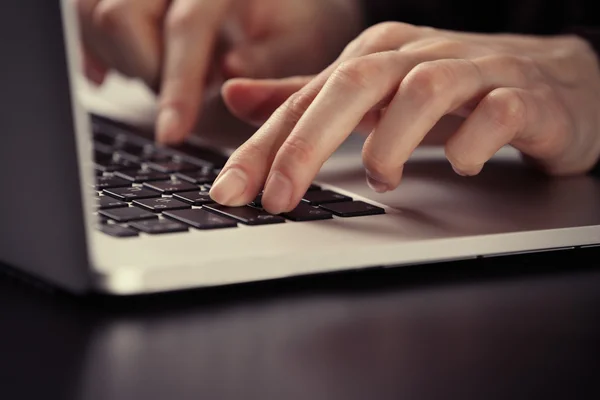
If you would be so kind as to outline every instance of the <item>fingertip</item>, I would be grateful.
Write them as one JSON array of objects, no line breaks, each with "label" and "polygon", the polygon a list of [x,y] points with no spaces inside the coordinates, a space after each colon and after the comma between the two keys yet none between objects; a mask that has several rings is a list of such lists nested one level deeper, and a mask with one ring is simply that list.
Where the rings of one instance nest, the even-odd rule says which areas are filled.
[{"label": "fingertip", "polygon": [[272,88],[259,82],[246,79],[238,79],[226,81],[222,88],[222,95],[224,102],[230,111],[237,117],[245,121],[255,124],[259,124],[266,121],[276,106],[271,105],[274,94]]},{"label": "fingertip", "polygon": [[174,107],[165,107],[159,112],[156,124],[156,140],[160,143],[166,145],[173,145],[178,144],[184,140],[187,132],[183,123],[183,119],[180,110]]},{"label": "fingertip", "polygon": [[233,95],[234,96],[236,95],[236,91],[242,89],[249,84],[248,83],[249,79],[239,78],[230,78],[224,82],[221,89],[221,93],[224,99],[226,99]]},{"label": "fingertip", "polygon": [[224,76],[228,79],[244,76],[249,76],[247,69],[242,56],[239,52],[230,52],[224,57],[222,65],[223,71]]}]

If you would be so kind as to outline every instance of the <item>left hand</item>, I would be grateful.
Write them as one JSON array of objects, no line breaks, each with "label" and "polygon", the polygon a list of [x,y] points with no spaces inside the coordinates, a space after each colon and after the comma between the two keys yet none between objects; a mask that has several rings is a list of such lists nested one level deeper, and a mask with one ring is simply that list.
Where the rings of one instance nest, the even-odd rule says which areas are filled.
[{"label": "left hand", "polygon": [[370,133],[362,153],[369,185],[378,192],[393,191],[400,183],[404,165],[416,148],[442,117],[452,114],[465,118],[461,126],[445,143],[447,158],[457,173],[464,176],[477,175],[489,159],[505,145],[512,145],[550,175],[566,175],[587,172],[600,156],[600,67],[595,54],[584,40],[571,36],[537,37],[459,33],[397,23],[384,23],[369,29],[348,46],[337,61],[317,77],[267,81],[232,80],[223,88],[224,96],[232,111],[244,119],[259,122],[271,115],[259,131],[232,155],[210,192],[214,200],[225,205],[238,206],[250,203],[264,186],[263,205],[266,210],[275,214],[290,211],[296,207],[323,164],[352,132],[358,130]]},{"label": "left hand", "polygon": [[[101,85],[110,69],[129,77],[141,80],[158,95],[157,140],[167,144],[179,144],[190,135],[201,114],[208,86],[220,81],[222,77],[276,78],[298,74],[316,73],[333,61],[345,44],[361,30],[360,0],[73,0],[77,6],[81,32],[84,68],[87,77],[96,84]],[[345,21],[342,25],[331,24],[338,19]]]}]

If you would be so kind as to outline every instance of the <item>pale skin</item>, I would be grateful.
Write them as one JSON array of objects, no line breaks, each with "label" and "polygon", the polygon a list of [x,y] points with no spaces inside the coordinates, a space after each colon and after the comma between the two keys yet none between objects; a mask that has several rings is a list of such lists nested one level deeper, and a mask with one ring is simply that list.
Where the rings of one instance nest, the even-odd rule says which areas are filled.
[{"label": "pale skin", "polygon": [[[102,84],[109,71],[115,71],[129,77],[140,79],[158,94],[157,141],[167,144],[177,144],[189,136],[202,113],[201,106],[208,83],[216,76],[225,77],[277,78],[300,74],[317,73],[333,61],[346,44],[359,33],[362,26],[358,0],[73,0],[77,8],[81,30],[85,72],[90,81],[98,85]],[[337,18],[344,20],[344,25],[332,26],[331,21]]]},{"label": "pale skin", "polygon": [[560,176],[584,173],[596,163],[600,154],[600,66],[597,57],[586,41],[574,36],[542,38],[511,35],[487,35],[451,32],[399,23],[385,23],[368,29],[348,46],[336,62],[317,76],[262,81],[235,79],[224,85],[223,94],[230,108],[241,118],[263,126],[232,155],[211,190],[212,199],[225,205],[238,206],[248,203],[264,188],[262,203],[267,211],[277,214],[294,209],[323,164],[352,132],[361,131],[368,135],[362,154],[368,183],[376,192],[392,191],[400,185],[404,164],[436,124],[447,114],[464,118],[462,125],[443,143],[448,161],[460,176],[477,176],[496,151],[511,144],[536,166],[551,175]]},{"label": "pale skin", "polygon": [[[360,34],[361,18],[357,0],[75,0],[79,8],[87,77],[100,84],[110,69],[141,79],[158,92],[160,113],[157,122],[157,140],[170,144],[185,140],[201,112],[200,107],[207,81],[214,72],[233,77],[286,79],[232,79],[223,86],[223,98],[234,116],[261,127],[231,157],[210,191],[214,201],[237,207],[251,202],[263,188],[263,207],[275,215],[295,208],[322,165],[351,133],[358,130],[367,136],[362,156],[368,183],[377,193],[395,190],[401,183],[403,167],[415,149],[430,138],[429,131],[448,114],[464,119],[461,127],[443,140],[448,161],[460,176],[478,175],[489,159],[506,144],[518,149],[530,163],[552,176],[586,173],[598,160],[600,148],[600,68],[597,56],[585,41],[575,36],[540,37],[459,33],[393,22],[376,25]],[[350,42],[338,59],[334,58]]]}]

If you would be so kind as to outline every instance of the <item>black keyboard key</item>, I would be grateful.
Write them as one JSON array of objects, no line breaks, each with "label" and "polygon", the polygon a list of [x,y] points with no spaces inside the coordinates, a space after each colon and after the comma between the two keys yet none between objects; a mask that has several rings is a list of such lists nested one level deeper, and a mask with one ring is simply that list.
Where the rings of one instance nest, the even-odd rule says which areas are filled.
[{"label": "black keyboard key", "polygon": [[152,147],[140,144],[129,142],[123,142],[116,145],[116,151],[120,153],[131,154],[129,155],[140,157],[147,153],[152,151]]},{"label": "black keyboard key", "polygon": [[308,203],[311,205],[318,205],[330,203],[352,201],[352,198],[329,190],[322,191],[316,190],[318,191],[310,191],[305,194],[303,201]]},{"label": "black keyboard key", "polygon": [[162,215],[171,218],[200,230],[207,230],[237,227],[237,222],[231,219],[215,214],[203,209],[188,209],[190,210],[185,210],[166,212]]},{"label": "black keyboard key", "polygon": [[100,197],[96,197],[96,208],[101,210],[117,208],[128,207],[128,203],[120,201],[110,197],[106,196],[102,196]]},{"label": "black keyboard key", "polygon": [[160,220],[148,220],[130,223],[129,226],[144,233],[153,235],[162,234],[173,233],[188,232],[189,228],[188,226],[176,221],[165,219]]},{"label": "black keyboard key", "polygon": [[127,208],[120,208],[109,210],[104,210],[100,211],[100,214],[110,219],[120,223],[125,223],[133,221],[137,221],[151,219],[156,219],[159,217],[157,215],[143,209],[135,207],[129,207]]},{"label": "black keyboard key", "polygon": [[144,161],[151,155],[153,151],[152,147],[148,146],[144,146],[128,143],[123,146],[117,150],[117,154],[121,157],[128,160],[138,163]]},{"label": "black keyboard key", "polygon": [[213,170],[202,170],[195,172],[179,173],[175,175],[180,179],[190,182],[194,184],[201,185],[211,183],[213,183],[217,176],[217,175]]},{"label": "black keyboard key", "polygon": [[114,138],[115,142],[124,141],[130,132],[126,133],[125,129],[122,124],[116,123],[103,117],[96,116],[92,116],[91,121],[92,129],[94,136],[103,135]]},{"label": "black keyboard key", "polygon": [[[261,192],[250,205],[260,208],[262,208],[262,198],[264,194],[264,192]],[[308,192],[313,191],[319,191],[322,189],[318,186],[313,184],[309,187]]]},{"label": "black keyboard key", "polygon": [[174,193],[173,197],[177,199],[192,205],[195,206],[201,206],[214,203],[210,196],[208,191],[197,190],[192,192]]},{"label": "black keyboard key", "polygon": [[109,224],[107,225],[103,225],[99,228],[101,232],[114,237],[123,238],[134,237],[139,236],[138,231],[130,228],[115,224]]},{"label": "black keyboard key", "polygon": [[198,186],[190,183],[176,180],[169,180],[171,181],[148,182],[144,183],[144,186],[164,194],[171,194],[179,192],[184,192],[193,191],[199,189]]},{"label": "black keyboard key", "polygon": [[260,225],[265,225],[285,223],[285,219],[282,217],[269,214],[264,211],[250,207],[228,207],[216,204],[204,206],[204,209],[235,219],[244,224],[253,226]]},{"label": "black keyboard key", "polygon": [[139,168],[141,166],[137,163],[117,156],[107,160],[96,160],[95,167],[96,171],[109,172],[113,172],[126,170]]},{"label": "black keyboard key", "polygon": [[175,173],[192,172],[199,171],[203,168],[200,166],[186,162],[180,162],[170,161],[168,162],[152,162],[148,163],[148,167],[159,172],[168,173]]},{"label": "black keyboard key", "polygon": [[101,132],[97,132],[93,135],[93,139],[95,144],[97,143],[104,146],[113,147],[115,144],[115,137],[106,134]]},{"label": "black keyboard key", "polygon": [[125,180],[117,177],[109,176],[103,176],[99,177],[96,177],[96,181],[95,186],[96,190],[100,191],[104,189],[120,188],[127,187],[131,186],[131,182]]},{"label": "black keyboard key", "polygon": [[351,202],[333,203],[320,206],[322,208],[333,213],[335,215],[341,217],[352,217],[367,216],[374,215],[385,214],[385,210],[379,207],[374,206],[361,201],[355,201]]},{"label": "black keyboard key", "polygon": [[173,161],[173,156],[169,153],[161,150],[153,149],[155,150],[151,153],[146,155],[142,158],[142,161],[147,162],[156,162],[154,163],[168,162]]},{"label": "black keyboard key", "polygon": [[98,144],[98,145],[94,144],[94,161],[107,162],[113,159],[113,152],[112,148],[102,145]]},{"label": "black keyboard key", "polygon": [[103,194],[125,201],[129,202],[135,200],[161,197],[161,194],[155,191],[146,188],[140,187],[128,187],[126,188],[122,188],[108,189],[104,190]]},{"label": "black keyboard key", "polygon": [[262,198],[264,193],[260,193],[251,204],[256,207],[262,208]]},{"label": "black keyboard key", "polygon": [[288,213],[283,214],[284,217],[296,222],[312,221],[332,219],[333,217],[332,213],[328,211],[312,206],[303,202],[298,205],[296,209]]},{"label": "black keyboard key", "polygon": [[165,173],[143,169],[138,169],[140,170],[122,171],[116,172],[116,175],[122,178],[132,182],[141,183],[153,181],[157,181],[166,180],[170,179],[170,175]]},{"label": "black keyboard key", "polygon": [[192,208],[189,204],[180,201],[172,198],[157,198],[137,200],[134,201],[133,204],[152,212],[159,213],[165,211],[169,211]]},{"label": "black keyboard key", "polygon": [[227,158],[212,151],[205,148],[198,147],[188,142],[185,142],[179,145],[171,147],[178,154],[177,157],[197,165],[204,167],[222,167],[227,160]]}]

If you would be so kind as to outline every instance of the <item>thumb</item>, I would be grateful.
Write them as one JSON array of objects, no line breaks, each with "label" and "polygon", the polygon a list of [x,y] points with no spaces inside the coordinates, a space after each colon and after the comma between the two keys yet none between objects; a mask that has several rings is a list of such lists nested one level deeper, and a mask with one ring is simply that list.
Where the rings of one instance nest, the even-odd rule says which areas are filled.
[{"label": "thumb", "polygon": [[246,122],[258,126],[265,122],[290,96],[298,91],[311,81],[313,77],[301,77],[303,76],[281,79],[261,80],[245,79],[239,78],[230,80],[223,85],[222,94],[225,103],[233,115]]}]

